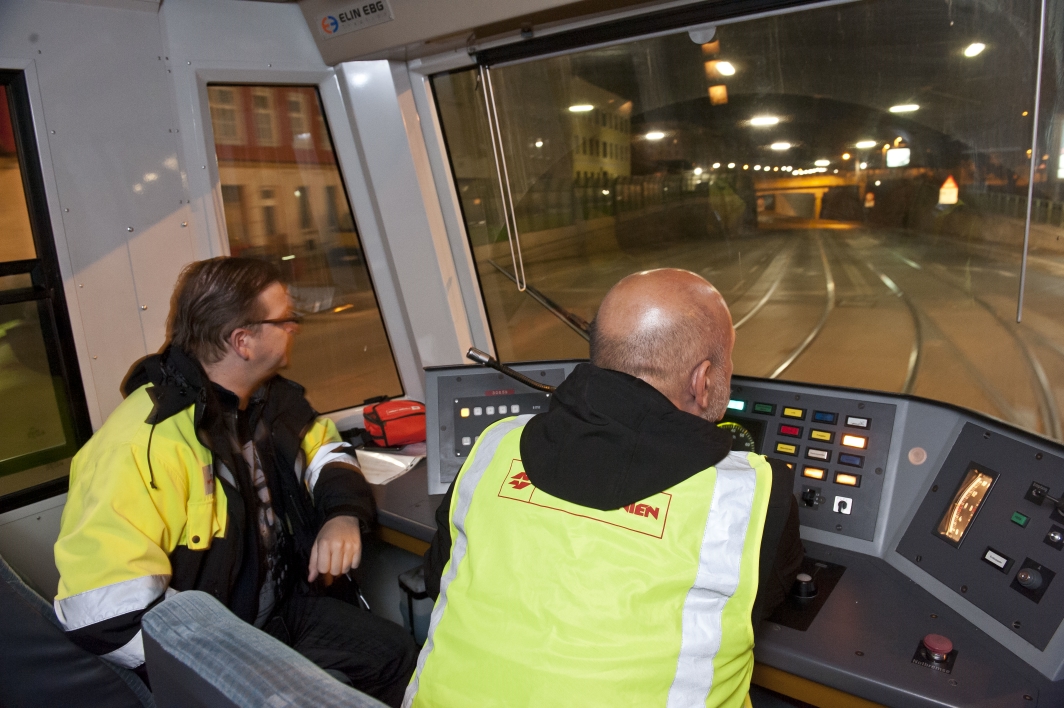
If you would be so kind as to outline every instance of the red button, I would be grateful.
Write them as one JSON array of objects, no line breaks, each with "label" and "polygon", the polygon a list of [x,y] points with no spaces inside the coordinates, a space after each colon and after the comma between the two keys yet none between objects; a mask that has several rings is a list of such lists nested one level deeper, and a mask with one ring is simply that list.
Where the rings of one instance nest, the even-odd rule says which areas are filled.
[{"label": "red button", "polygon": [[783,435],[799,437],[801,433],[801,429],[795,426],[781,425],[779,429],[779,433]]},{"label": "red button", "polygon": [[924,646],[931,654],[937,658],[939,656],[944,657],[950,653],[953,649],[953,644],[947,637],[936,634],[928,634],[923,638],[922,642]]}]

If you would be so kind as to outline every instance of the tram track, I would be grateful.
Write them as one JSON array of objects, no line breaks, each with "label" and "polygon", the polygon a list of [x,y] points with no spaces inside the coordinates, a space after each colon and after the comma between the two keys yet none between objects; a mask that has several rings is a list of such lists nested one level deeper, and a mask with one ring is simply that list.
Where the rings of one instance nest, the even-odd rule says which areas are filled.
[{"label": "tram track", "polygon": [[820,253],[825,281],[825,306],[820,318],[811,331],[807,336],[774,371],[767,378],[775,379],[794,363],[819,335],[835,307],[836,302],[835,291],[835,283],[830,265],[823,244],[823,240],[820,234],[815,234],[814,238]]},{"label": "tram track", "polygon": [[[1049,349],[1064,359],[1064,350],[1040,334],[1031,330],[1021,330],[1015,323],[1004,317],[987,301],[973,292],[970,284],[958,283],[956,275],[952,273],[943,264],[935,263],[930,265],[930,270],[921,266],[921,270],[938,274],[940,282],[965,296],[974,304],[987,313],[1010,338],[1021,354],[1033,379],[1033,387],[1037,392],[1038,408],[1046,434],[1058,440],[1064,439],[1060,413],[1047,372],[1025,336],[1030,336],[1039,340],[1039,344]],[[880,246],[886,251],[900,260],[908,260],[888,246]]]}]

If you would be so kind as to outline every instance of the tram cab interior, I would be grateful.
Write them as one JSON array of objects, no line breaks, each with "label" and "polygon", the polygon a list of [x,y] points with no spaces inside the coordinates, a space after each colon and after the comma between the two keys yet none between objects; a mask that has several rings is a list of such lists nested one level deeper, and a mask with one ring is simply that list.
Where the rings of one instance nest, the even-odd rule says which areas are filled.
[{"label": "tram cab interior", "polygon": [[46,603],[59,584],[53,556],[72,457],[122,400],[120,386],[132,363],[164,346],[173,283],[191,261],[228,254],[266,259],[281,268],[304,322],[285,375],[305,385],[309,401],[343,431],[361,427],[366,403],[396,397],[426,402],[425,461],[375,489],[381,527],[367,542],[360,580],[373,611],[397,622],[423,621],[432,603],[401,595],[395,577],[417,565],[434,532],[433,512],[480,432],[493,421],[542,404],[544,393],[465,357],[474,346],[542,384],[557,386],[588,353],[588,325],[608,288],[629,273],[660,267],[688,268],[712,281],[729,304],[737,337],[727,426],[739,448],[783,459],[794,469],[808,579],[756,630],[756,690],[790,706],[1063,706],[1064,686],[1064,194],[1064,0],[770,0],[580,1],[280,0],[0,0],[0,555]]}]

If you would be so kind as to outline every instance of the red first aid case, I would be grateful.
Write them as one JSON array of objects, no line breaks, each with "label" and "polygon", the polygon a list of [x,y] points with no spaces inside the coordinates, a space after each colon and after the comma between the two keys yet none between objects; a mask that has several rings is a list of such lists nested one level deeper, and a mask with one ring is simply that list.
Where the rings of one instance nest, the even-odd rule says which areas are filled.
[{"label": "red first aid case", "polygon": [[368,406],[363,411],[365,427],[375,445],[385,447],[392,447],[425,441],[426,437],[426,428],[425,405],[419,402],[408,400],[395,400],[382,402]]}]

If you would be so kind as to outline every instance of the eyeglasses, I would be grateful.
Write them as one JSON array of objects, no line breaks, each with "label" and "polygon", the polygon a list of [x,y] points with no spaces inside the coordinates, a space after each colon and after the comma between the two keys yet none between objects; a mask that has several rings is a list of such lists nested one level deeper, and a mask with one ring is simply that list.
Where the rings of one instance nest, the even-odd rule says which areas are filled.
[{"label": "eyeglasses", "polygon": [[303,320],[303,316],[298,314],[294,314],[286,318],[268,319],[250,322],[245,324],[244,327],[249,327],[264,324],[269,324],[281,327],[285,327],[287,325],[300,325]]}]

